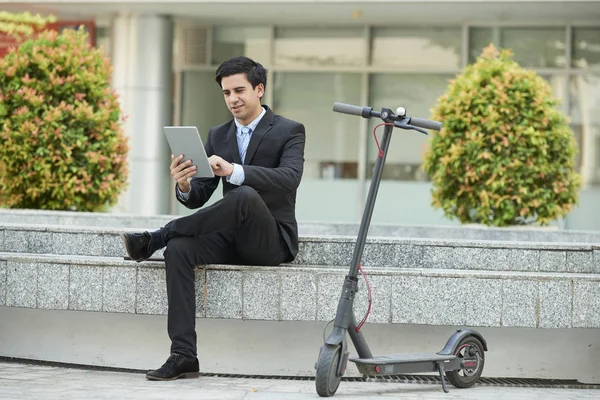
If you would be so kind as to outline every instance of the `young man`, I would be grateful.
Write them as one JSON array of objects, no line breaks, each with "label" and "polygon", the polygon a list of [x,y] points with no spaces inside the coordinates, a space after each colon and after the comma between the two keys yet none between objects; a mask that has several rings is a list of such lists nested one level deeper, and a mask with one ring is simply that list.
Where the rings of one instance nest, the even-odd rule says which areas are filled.
[{"label": "young man", "polygon": [[146,377],[151,380],[168,380],[199,375],[196,345],[195,318],[196,313],[194,267],[203,264],[232,264],[275,265],[293,260],[298,252],[298,237],[295,210],[296,193],[303,172],[305,139],[305,129],[302,124],[274,114],[270,108],[260,104],[265,91],[267,73],[262,65],[246,57],[237,57],[223,63],[216,71],[216,81],[221,86],[225,102],[235,119],[210,129],[205,147],[212,168],[216,176],[212,178],[190,178],[195,172],[195,167],[188,161],[179,165],[182,155],[172,156],[171,174],[176,181],[177,199],[190,209],[201,208],[209,199],[222,179],[224,199],[191,215],[173,220],[157,231],[121,235],[129,257],[139,262],[150,257],[155,251],[166,246],[165,255],[168,307],[168,333],[171,340],[171,355],[161,368],[148,372]]}]

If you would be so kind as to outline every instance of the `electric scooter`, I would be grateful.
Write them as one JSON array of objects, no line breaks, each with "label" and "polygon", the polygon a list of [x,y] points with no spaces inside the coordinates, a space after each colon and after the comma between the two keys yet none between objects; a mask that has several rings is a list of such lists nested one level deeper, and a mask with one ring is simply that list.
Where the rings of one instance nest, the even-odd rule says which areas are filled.
[{"label": "electric scooter", "polygon": [[[366,279],[360,263],[389,146],[393,127],[409,130],[415,130],[427,135],[426,129],[441,130],[442,124],[436,121],[406,116],[405,108],[399,107],[394,114],[391,109],[374,110],[370,107],[363,107],[335,102],[332,111],[369,118],[381,118],[385,127],[357,239],[349,272],[345,279],[334,322],[334,327],[321,348],[316,365],[316,391],[320,397],[329,397],[334,395],[346,370],[348,360],[355,363],[360,373],[366,376],[392,376],[412,373],[435,372],[439,373],[443,390],[447,393],[445,375],[451,384],[459,388],[465,388],[473,386],[481,375],[484,366],[487,343],[481,334],[471,329],[459,329],[453,333],[442,350],[436,353],[413,353],[373,356],[362,333],[361,329],[369,314],[357,325],[353,307],[354,301],[358,288],[358,272],[360,271]],[[359,357],[349,358],[346,333],[348,332]],[[369,296],[369,310],[371,303],[370,288],[366,280]]]}]

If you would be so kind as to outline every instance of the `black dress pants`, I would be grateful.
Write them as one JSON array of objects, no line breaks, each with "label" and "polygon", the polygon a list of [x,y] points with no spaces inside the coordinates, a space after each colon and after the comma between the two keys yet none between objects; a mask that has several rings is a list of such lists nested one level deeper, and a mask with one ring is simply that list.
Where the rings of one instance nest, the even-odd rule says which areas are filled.
[{"label": "black dress pants", "polygon": [[161,229],[166,241],[165,257],[168,305],[168,333],[172,343],[170,353],[177,353],[190,358],[197,356],[197,337],[195,329],[196,308],[195,279],[194,266],[205,264],[229,264],[278,265],[288,258],[289,250],[280,232],[280,228],[262,199],[254,189],[248,186],[241,186],[228,192],[220,201],[193,214],[173,220]]}]

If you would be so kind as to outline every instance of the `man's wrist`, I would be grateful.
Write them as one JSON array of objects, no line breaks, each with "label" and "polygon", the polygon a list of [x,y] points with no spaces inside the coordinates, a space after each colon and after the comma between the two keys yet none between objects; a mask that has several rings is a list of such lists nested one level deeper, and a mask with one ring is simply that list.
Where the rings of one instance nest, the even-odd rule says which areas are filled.
[{"label": "man's wrist", "polygon": [[240,185],[244,183],[245,177],[244,171],[242,166],[234,163],[233,166],[233,170],[231,175],[226,178],[227,181],[235,185]]},{"label": "man's wrist", "polygon": [[187,186],[187,189],[184,190],[179,183],[177,183],[177,187],[181,193],[189,193],[190,189],[190,185]]}]

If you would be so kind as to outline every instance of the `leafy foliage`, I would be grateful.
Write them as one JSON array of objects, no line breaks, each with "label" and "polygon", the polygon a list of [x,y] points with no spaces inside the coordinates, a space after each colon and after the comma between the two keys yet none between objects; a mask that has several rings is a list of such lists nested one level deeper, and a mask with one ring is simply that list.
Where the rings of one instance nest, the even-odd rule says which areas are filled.
[{"label": "leafy foliage", "polygon": [[45,27],[47,23],[51,23],[56,21],[55,17],[51,15],[47,17],[44,17],[39,14],[33,15],[29,12],[17,13],[13,13],[4,11],[0,11],[0,31],[8,34],[16,39],[21,39],[32,35],[36,30],[40,30]]},{"label": "leafy foliage", "polygon": [[128,145],[120,124],[120,108],[117,97],[110,87],[111,65],[101,52],[87,44],[87,34],[81,30],[65,30],[62,34],[52,31],[42,32],[34,39],[27,40],[17,49],[9,53],[0,63],[0,195],[0,205],[12,208],[36,208],[40,209],[96,211],[116,203],[119,194],[126,184]]},{"label": "leafy foliage", "polygon": [[467,67],[452,81],[434,109],[432,118],[443,122],[443,129],[432,138],[422,167],[433,180],[432,205],[443,210],[448,219],[458,218],[462,223],[477,223],[486,225],[503,226],[537,223],[543,226],[568,213],[577,202],[580,177],[574,170],[574,161],[577,150],[577,145],[567,119],[557,108],[558,102],[552,95],[550,85],[533,71],[521,68],[512,58],[511,51],[505,50],[499,51],[491,44],[475,62]]}]

